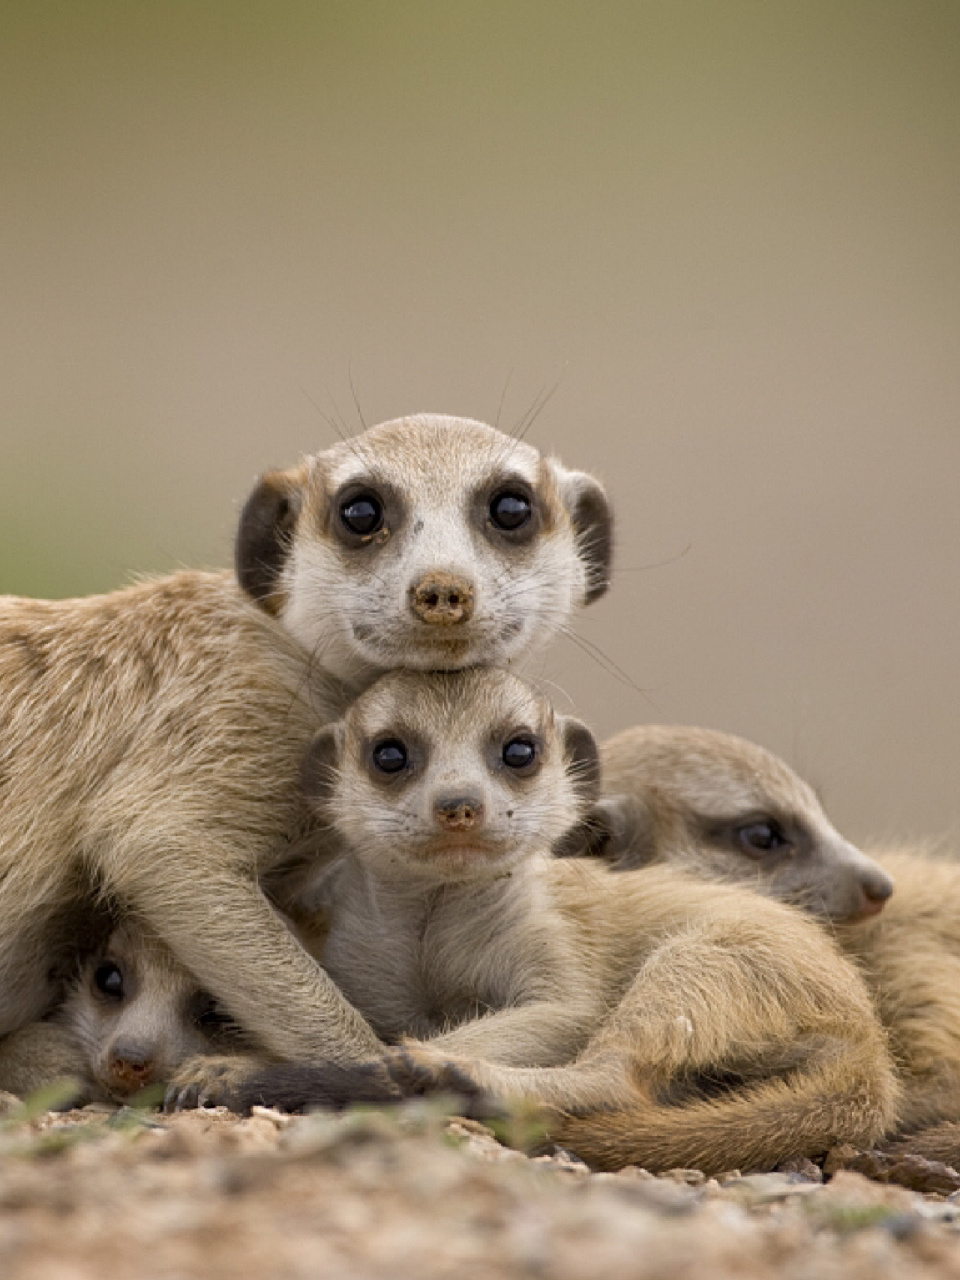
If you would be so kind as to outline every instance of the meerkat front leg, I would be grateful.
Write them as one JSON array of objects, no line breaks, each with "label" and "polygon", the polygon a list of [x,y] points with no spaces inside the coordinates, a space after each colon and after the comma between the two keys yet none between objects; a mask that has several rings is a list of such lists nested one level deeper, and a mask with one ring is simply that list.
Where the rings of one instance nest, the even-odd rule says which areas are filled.
[{"label": "meerkat front leg", "polygon": [[[151,876],[119,885],[122,897],[194,975],[199,985],[214,994],[239,1024],[261,1044],[267,1056],[284,1061],[324,1059],[340,1064],[366,1062],[384,1048],[374,1031],[294,937],[257,886],[239,874],[159,876],[154,862]],[[207,850],[196,862],[208,869],[223,863],[222,855]]]},{"label": "meerkat front leg", "polygon": [[39,1089],[58,1081],[73,1082],[76,1086],[74,1094],[62,1104],[68,1106],[82,1105],[93,1097],[94,1091],[87,1077],[82,1049],[68,1029],[50,1021],[30,1023],[0,1040],[0,1089],[21,1097],[27,1097]]}]

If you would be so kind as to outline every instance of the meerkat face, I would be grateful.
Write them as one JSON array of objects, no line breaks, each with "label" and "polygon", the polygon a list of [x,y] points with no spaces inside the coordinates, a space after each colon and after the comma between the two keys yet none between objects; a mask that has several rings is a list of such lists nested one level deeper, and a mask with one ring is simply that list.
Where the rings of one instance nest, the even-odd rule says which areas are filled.
[{"label": "meerkat face", "polygon": [[352,705],[345,719],[321,732],[307,758],[303,777],[308,796],[347,841],[353,853],[381,875],[418,873],[439,880],[480,879],[500,875],[527,856],[544,851],[573,823],[597,790],[597,751],[589,731],[577,721],[555,715],[550,705],[514,676],[498,670],[475,669],[456,673],[392,672],[377,682]]},{"label": "meerkat face", "polygon": [[751,742],[715,731],[675,726],[640,726],[615,737],[602,748],[605,782],[627,795],[611,797],[612,827],[619,827],[615,841],[626,848],[630,865],[669,860],[710,878],[744,882],[773,898],[789,901],[820,917],[851,922],[880,912],[895,886],[881,866],[844,839],[829,821],[814,791],[779,758]]},{"label": "meerkat face", "polygon": [[207,1052],[229,1034],[230,1024],[209,995],[199,990],[196,982],[159,940],[128,922],[113,931],[103,951],[84,962],[77,986],[67,997],[65,1014],[85,1051],[91,1071],[106,1095],[120,1102],[148,1086],[166,1080],[178,1065],[193,1054]]},{"label": "meerkat face", "polygon": [[237,570],[241,585],[335,675],[348,679],[362,671],[407,668],[435,670],[508,663],[555,636],[575,608],[604,594],[610,574],[612,518],[602,487],[586,473],[570,471],[528,445],[477,421],[424,414],[379,425],[308,460],[293,471],[268,473],[244,508],[237,540]]}]

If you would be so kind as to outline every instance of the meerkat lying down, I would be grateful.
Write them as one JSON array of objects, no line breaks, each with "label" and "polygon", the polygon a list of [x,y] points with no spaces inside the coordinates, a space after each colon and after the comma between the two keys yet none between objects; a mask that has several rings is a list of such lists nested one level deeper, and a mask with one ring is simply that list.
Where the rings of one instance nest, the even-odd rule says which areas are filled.
[{"label": "meerkat lying down", "polygon": [[[833,936],[863,972],[887,1031],[903,1087],[898,1129],[907,1132],[945,1120],[960,1120],[960,861],[923,848],[878,850],[870,858],[846,842],[831,825],[813,791],[782,760],[754,744],[716,731],[677,726],[638,726],[618,734],[601,747],[604,783],[617,794],[599,802],[594,848],[622,868],[668,863],[704,877],[743,884],[769,896],[790,900],[833,923]],[[960,1153],[956,1132],[951,1137],[953,1159]]]},{"label": "meerkat lying down", "polygon": [[376,1035],[280,922],[261,886],[282,900],[286,873],[313,850],[319,831],[302,798],[299,780],[303,754],[318,726],[339,712],[346,694],[392,666],[439,668],[512,661],[553,637],[577,606],[600,596],[608,584],[611,518],[601,486],[489,426],[461,419],[424,416],[386,423],[260,482],[244,508],[237,538],[237,574],[184,572],[90,599],[52,602],[0,597],[0,1034],[42,1017],[58,998],[49,959],[82,928],[82,896],[93,884],[137,917],[275,1058],[361,1061],[380,1049]]},{"label": "meerkat lying down", "polygon": [[105,944],[81,961],[61,1004],[48,1020],[31,1023],[0,1041],[0,1088],[24,1097],[59,1078],[72,1078],[77,1085],[73,1106],[92,1102],[125,1103],[147,1087],[167,1080],[184,1060],[197,1054],[252,1051],[257,1047],[149,930],[129,920],[114,928]]},{"label": "meerkat lying down", "polygon": [[[331,926],[323,951],[323,966],[383,1039],[401,1042],[382,1057],[391,1078],[406,1089],[450,1088],[482,1092],[488,1100],[524,1096],[552,1109],[551,1136],[598,1166],[754,1168],[824,1151],[836,1141],[873,1142],[893,1121],[896,1090],[884,1040],[862,980],[822,931],[799,912],[740,889],[701,882],[670,867],[616,874],[592,861],[554,859],[549,848],[580,816],[597,787],[597,750],[585,726],[557,714],[524,683],[501,671],[477,670],[454,674],[389,673],[356,700],[343,719],[319,734],[305,765],[306,790],[318,812],[342,837],[347,850],[325,878]],[[183,1069],[191,1090],[206,1077],[208,1098],[252,1102],[307,1104],[329,1100],[312,1067],[249,1076],[250,1063],[208,1059]]]},{"label": "meerkat lying down", "polygon": [[605,793],[592,814],[585,835],[593,835],[592,847],[585,848],[584,831],[574,830],[566,852],[594,852],[624,870],[665,861],[708,879],[745,884],[768,896],[788,901],[828,921],[850,922],[879,913],[893,891],[894,881],[880,865],[844,839],[827,817],[814,790],[777,756],[750,741],[717,731],[687,726],[641,725],[624,730],[599,746]]}]

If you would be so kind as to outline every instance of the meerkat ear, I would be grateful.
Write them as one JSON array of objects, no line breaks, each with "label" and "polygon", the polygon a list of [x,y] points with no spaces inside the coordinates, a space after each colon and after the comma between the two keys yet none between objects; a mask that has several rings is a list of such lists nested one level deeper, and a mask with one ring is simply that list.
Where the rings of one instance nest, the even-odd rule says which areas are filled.
[{"label": "meerkat ear", "polygon": [[302,766],[301,779],[304,792],[313,807],[322,809],[328,801],[341,757],[344,733],[342,722],[336,722],[321,729],[310,746]]},{"label": "meerkat ear", "polygon": [[235,543],[235,568],[240,587],[268,612],[277,614],[282,604],[282,594],[278,592],[278,580],[290,550],[291,536],[301,510],[305,475],[302,467],[287,471],[274,470],[266,473],[259,481],[246,501],[242,511]]},{"label": "meerkat ear", "polygon": [[644,805],[633,796],[618,793],[601,797],[590,807],[579,823],[568,831],[554,847],[553,854],[559,857],[598,857],[611,864],[612,868],[619,871],[641,867],[655,860],[656,846],[650,814]]},{"label": "meerkat ear", "polygon": [[558,717],[558,725],[563,745],[565,759],[573,783],[582,800],[587,803],[593,803],[599,795],[600,785],[600,769],[598,748],[594,736],[584,723],[572,717]]},{"label": "meerkat ear", "polygon": [[610,584],[613,548],[613,513],[604,488],[595,478],[584,472],[568,470],[555,461],[554,468],[558,487],[569,512],[577,539],[579,552],[587,571],[586,587],[583,603],[590,604],[605,594]]}]

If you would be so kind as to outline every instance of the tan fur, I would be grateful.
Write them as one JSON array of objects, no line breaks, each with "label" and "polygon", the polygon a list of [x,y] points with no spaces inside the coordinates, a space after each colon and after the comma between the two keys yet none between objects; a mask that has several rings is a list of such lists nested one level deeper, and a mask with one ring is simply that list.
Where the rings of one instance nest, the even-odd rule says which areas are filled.
[{"label": "tan fur", "polygon": [[[859,976],[817,926],[792,909],[732,887],[707,884],[669,868],[616,874],[595,863],[554,860],[548,845],[582,808],[594,769],[584,728],[554,716],[548,705],[513,677],[496,671],[428,677],[399,672],[385,677],[353,704],[344,722],[321,735],[305,774],[312,794],[351,849],[326,881],[333,920],[323,962],[384,1037],[419,1034],[387,1056],[397,1079],[411,1087],[476,1087],[495,1098],[522,1095],[554,1109],[553,1135],[599,1167],[768,1167],[791,1156],[817,1154],[839,1140],[870,1142],[891,1122],[896,1090],[882,1034]],[[540,744],[539,766],[527,774],[512,774],[504,762],[505,744],[520,735]],[[386,777],[375,768],[377,749],[392,742],[405,743],[408,759],[402,772]]]},{"label": "tan fur", "polygon": [[[836,936],[845,952],[857,961],[876,1000],[881,1020],[887,1029],[904,1090],[899,1119],[900,1131],[910,1131],[944,1120],[960,1121],[960,910],[960,862],[917,849],[875,850],[876,857],[894,879],[897,889],[881,916],[858,925],[840,926]],[[960,1143],[954,1147],[952,1164],[960,1160]]]},{"label": "tan fur", "polygon": [[[605,784],[629,795],[639,805],[642,854],[649,862],[669,862],[701,876],[741,882],[767,895],[788,897],[824,916],[835,918],[835,938],[863,972],[888,1035],[903,1088],[898,1128],[906,1132],[944,1120],[960,1121],[960,911],[960,863],[944,849],[877,849],[869,859],[842,839],[826,818],[814,793],[782,760],[744,740],[712,731],[683,727],[643,726],[623,732],[601,747]],[[777,822],[789,839],[788,846],[754,857],[739,848],[732,833],[759,819]],[[897,887],[886,905],[878,894],[877,873]],[[862,907],[872,905],[884,910],[865,919]]]},{"label": "tan fur", "polygon": [[[779,758],[752,742],[713,730],[684,726],[643,725],[624,730],[600,746],[603,778],[610,805],[625,798],[629,805],[618,814],[618,829],[606,855],[625,868],[667,861],[708,879],[745,884],[767,895],[793,903],[820,917],[838,921],[856,920],[880,910],[894,888],[889,875],[873,860],[845,840],[828,819],[813,789]],[[750,830],[766,824],[778,835],[775,846],[767,850],[750,846]]]},{"label": "tan fur", "polygon": [[[609,514],[596,481],[542,460],[536,450],[477,422],[425,416],[383,425],[261,482],[244,510],[236,549],[241,588],[230,574],[181,573],[101,597],[59,602],[0,598],[0,1033],[37,1019],[56,1002],[57,985],[48,978],[52,955],[75,928],[64,921],[88,886],[106,893],[141,920],[275,1057],[356,1061],[378,1050],[376,1035],[274,914],[262,885],[282,900],[286,872],[315,853],[318,833],[299,793],[299,761],[319,722],[338,712],[345,692],[332,676],[362,685],[385,666],[447,666],[514,658],[550,638],[576,605],[603,592],[609,555]],[[411,595],[426,574],[441,571],[470,581],[473,612],[460,626],[433,626],[410,609]],[[380,491],[387,516],[370,540],[345,536],[340,515],[345,493]],[[534,520],[522,537],[505,536],[489,523],[489,500],[503,487],[528,493]]]}]

